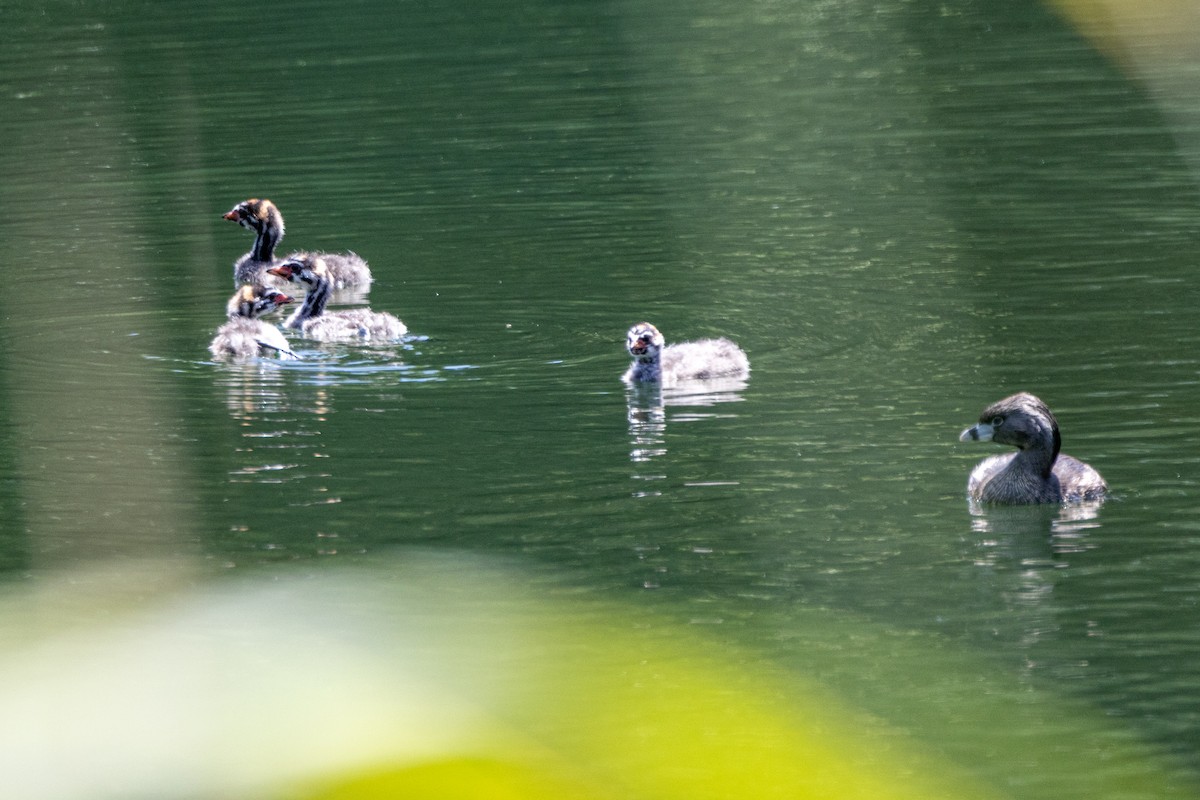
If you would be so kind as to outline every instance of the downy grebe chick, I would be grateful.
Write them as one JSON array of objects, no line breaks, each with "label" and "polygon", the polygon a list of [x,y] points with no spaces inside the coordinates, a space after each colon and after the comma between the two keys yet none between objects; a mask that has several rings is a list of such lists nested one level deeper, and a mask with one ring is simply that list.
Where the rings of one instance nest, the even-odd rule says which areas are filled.
[{"label": "downy grebe chick", "polygon": [[304,302],[284,323],[285,327],[301,330],[307,337],[320,341],[387,341],[399,339],[407,330],[406,325],[393,315],[364,308],[349,309],[330,312],[325,311],[332,289],[327,266],[321,257],[308,256],[304,258],[289,258],[278,266],[268,269],[269,273],[292,282],[304,284],[308,289]]},{"label": "downy grebe chick", "polygon": [[668,387],[683,381],[699,381],[719,379],[746,379],[750,370],[748,357],[735,343],[725,338],[707,339],[679,343],[666,346],[664,338],[654,325],[644,322],[632,327],[627,333],[627,348],[634,360],[622,378],[626,383],[645,382],[656,382]]},{"label": "downy grebe chick", "polygon": [[968,494],[973,500],[983,503],[1008,504],[1030,504],[1093,501],[1102,499],[1107,491],[1107,485],[1099,473],[1087,464],[1060,452],[1061,438],[1056,419],[1044,402],[1029,393],[1019,393],[993,403],[982,411],[978,423],[962,432],[959,441],[993,441],[1018,447],[1018,452],[990,457],[979,463],[968,478]]},{"label": "downy grebe chick", "polygon": [[[275,250],[284,235],[285,230],[283,218],[276,205],[268,199],[251,198],[236,205],[222,218],[237,222],[244,227],[255,232],[256,238],[252,249],[235,262],[234,269],[235,283],[262,282],[265,270],[276,265]],[[333,288],[340,289],[351,286],[369,286],[373,279],[367,262],[353,252],[342,254],[297,252],[288,258],[320,257],[325,261]]]},{"label": "downy grebe chick", "polygon": [[277,356],[284,359],[298,358],[278,328],[257,318],[293,301],[291,297],[274,289],[253,286],[248,284],[240,287],[227,304],[228,321],[218,329],[208,349],[215,359],[249,360],[261,356]]}]

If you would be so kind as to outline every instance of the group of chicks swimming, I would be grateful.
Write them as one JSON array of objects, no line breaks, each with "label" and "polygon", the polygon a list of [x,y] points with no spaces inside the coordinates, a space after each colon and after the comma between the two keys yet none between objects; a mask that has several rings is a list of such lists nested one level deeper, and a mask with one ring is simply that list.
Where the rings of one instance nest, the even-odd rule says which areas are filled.
[{"label": "group of chicks swimming", "polygon": [[[274,252],[285,231],[282,215],[270,200],[253,198],[237,204],[222,217],[255,232],[254,247],[234,263],[234,276],[238,289],[227,305],[228,321],[218,329],[209,349],[215,359],[246,360],[263,356],[298,359],[283,332],[261,318],[294,300],[273,284],[301,286],[306,293],[303,302],[282,325],[315,341],[374,342],[398,340],[408,329],[396,316],[362,307],[327,312],[326,307],[335,289],[355,289],[361,294],[373,281],[367,262],[353,253],[297,252],[277,261]],[[1018,393],[990,405],[981,414],[977,424],[961,432],[960,441],[992,441],[1017,447],[1017,452],[989,457],[974,467],[968,482],[968,495],[978,503],[1027,504],[1099,501],[1109,490],[1101,475],[1089,465],[1063,453],[1057,421],[1045,403],[1029,393]],[[748,379],[750,368],[748,357],[738,345],[723,337],[667,345],[657,327],[645,321],[629,329],[625,346],[634,360],[622,377],[627,384],[672,387],[682,384]]]},{"label": "group of chicks swimming", "polygon": [[255,232],[256,238],[253,247],[234,263],[234,278],[237,290],[227,305],[227,322],[218,329],[208,349],[216,360],[247,360],[263,356],[274,356],[285,359],[298,359],[281,330],[261,318],[295,300],[277,287],[290,284],[302,287],[306,293],[303,302],[282,325],[314,341],[383,342],[399,339],[408,329],[399,319],[388,313],[358,307],[328,312],[326,308],[335,290],[350,289],[361,293],[368,290],[373,279],[368,263],[354,253],[295,252],[282,259],[275,259],[275,250],[284,234],[283,217],[274,203],[266,199],[251,198],[237,204],[222,217]]}]

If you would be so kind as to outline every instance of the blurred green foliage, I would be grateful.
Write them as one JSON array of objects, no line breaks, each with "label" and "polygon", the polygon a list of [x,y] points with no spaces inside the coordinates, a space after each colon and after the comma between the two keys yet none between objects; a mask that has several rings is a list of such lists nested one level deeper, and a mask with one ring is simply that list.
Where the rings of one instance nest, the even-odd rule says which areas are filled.
[{"label": "blurred green foliage", "polygon": [[[284,573],[198,586],[193,575],[176,565],[151,563],[43,580],[0,597],[0,633],[10,645],[0,659],[0,762],[9,788],[22,798],[90,797],[433,798],[873,798],[1045,797],[1045,786],[1078,785],[1090,797],[1191,797],[1136,743],[1056,699],[1039,695],[1009,721],[1042,726],[1054,733],[1052,761],[1012,743],[1047,744],[1046,738],[1016,739],[999,749],[985,722],[976,743],[980,756],[1010,759],[1029,780],[1017,789],[989,784],[984,772],[953,763],[905,731],[857,708],[819,683],[670,621],[578,592],[565,583],[530,582],[527,572],[470,558],[407,553],[376,568]],[[930,686],[955,683],[954,662],[914,637],[906,669],[920,670]],[[861,622],[827,613],[820,636],[846,644],[840,660],[873,639]],[[981,683],[977,702],[967,693],[955,697],[954,715],[1006,724]],[[879,671],[868,650],[854,660],[864,673]]]}]

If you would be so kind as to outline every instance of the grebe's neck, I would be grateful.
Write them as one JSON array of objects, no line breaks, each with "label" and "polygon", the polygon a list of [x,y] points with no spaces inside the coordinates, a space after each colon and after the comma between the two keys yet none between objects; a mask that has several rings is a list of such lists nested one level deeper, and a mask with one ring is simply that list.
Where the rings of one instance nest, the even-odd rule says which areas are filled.
[{"label": "grebe's neck", "polygon": [[1052,441],[1046,442],[1040,442],[1031,447],[1018,450],[1016,457],[1009,463],[1008,470],[1023,470],[1029,473],[1039,475],[1044,479],[1048,479],[1051,474],[1059,453],[1061,440],[1057,428],[1054,428]]},{"label": "grebe's neck", "polygon": [[652,354],[649,353],[634,357],[636,379],[642,381],[659,381],[661,378],[661,372],[660,353],[656,352]]},{"label": "grebe's neck", "polygon": [[288,319],[285,323],[285,327],[300,329],[305,321],[319,316],[323,313],[332,293],[331,283],[324,277],[306,269],[301,278],[308,288],[304,302]]},{"label": "grebe's neck", "polygon": [[282,238],[282,231],[268,220],[264,220],[261,227],[256,234],[256,239],[252,251],[252,255],[255,260],[263,262],[271,262],[274,258],[274,252],[279,242]]}]

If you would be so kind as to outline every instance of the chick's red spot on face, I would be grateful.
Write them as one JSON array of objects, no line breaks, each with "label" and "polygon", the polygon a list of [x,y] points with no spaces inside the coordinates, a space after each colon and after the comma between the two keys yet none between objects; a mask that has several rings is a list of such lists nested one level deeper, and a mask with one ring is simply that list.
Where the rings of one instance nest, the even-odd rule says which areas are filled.
[{"label": "chick's red spot on face", "polygon": [[238,215],[236,210],[232,210],[222,215],[222,219],[233,221],[238,221]]}]

